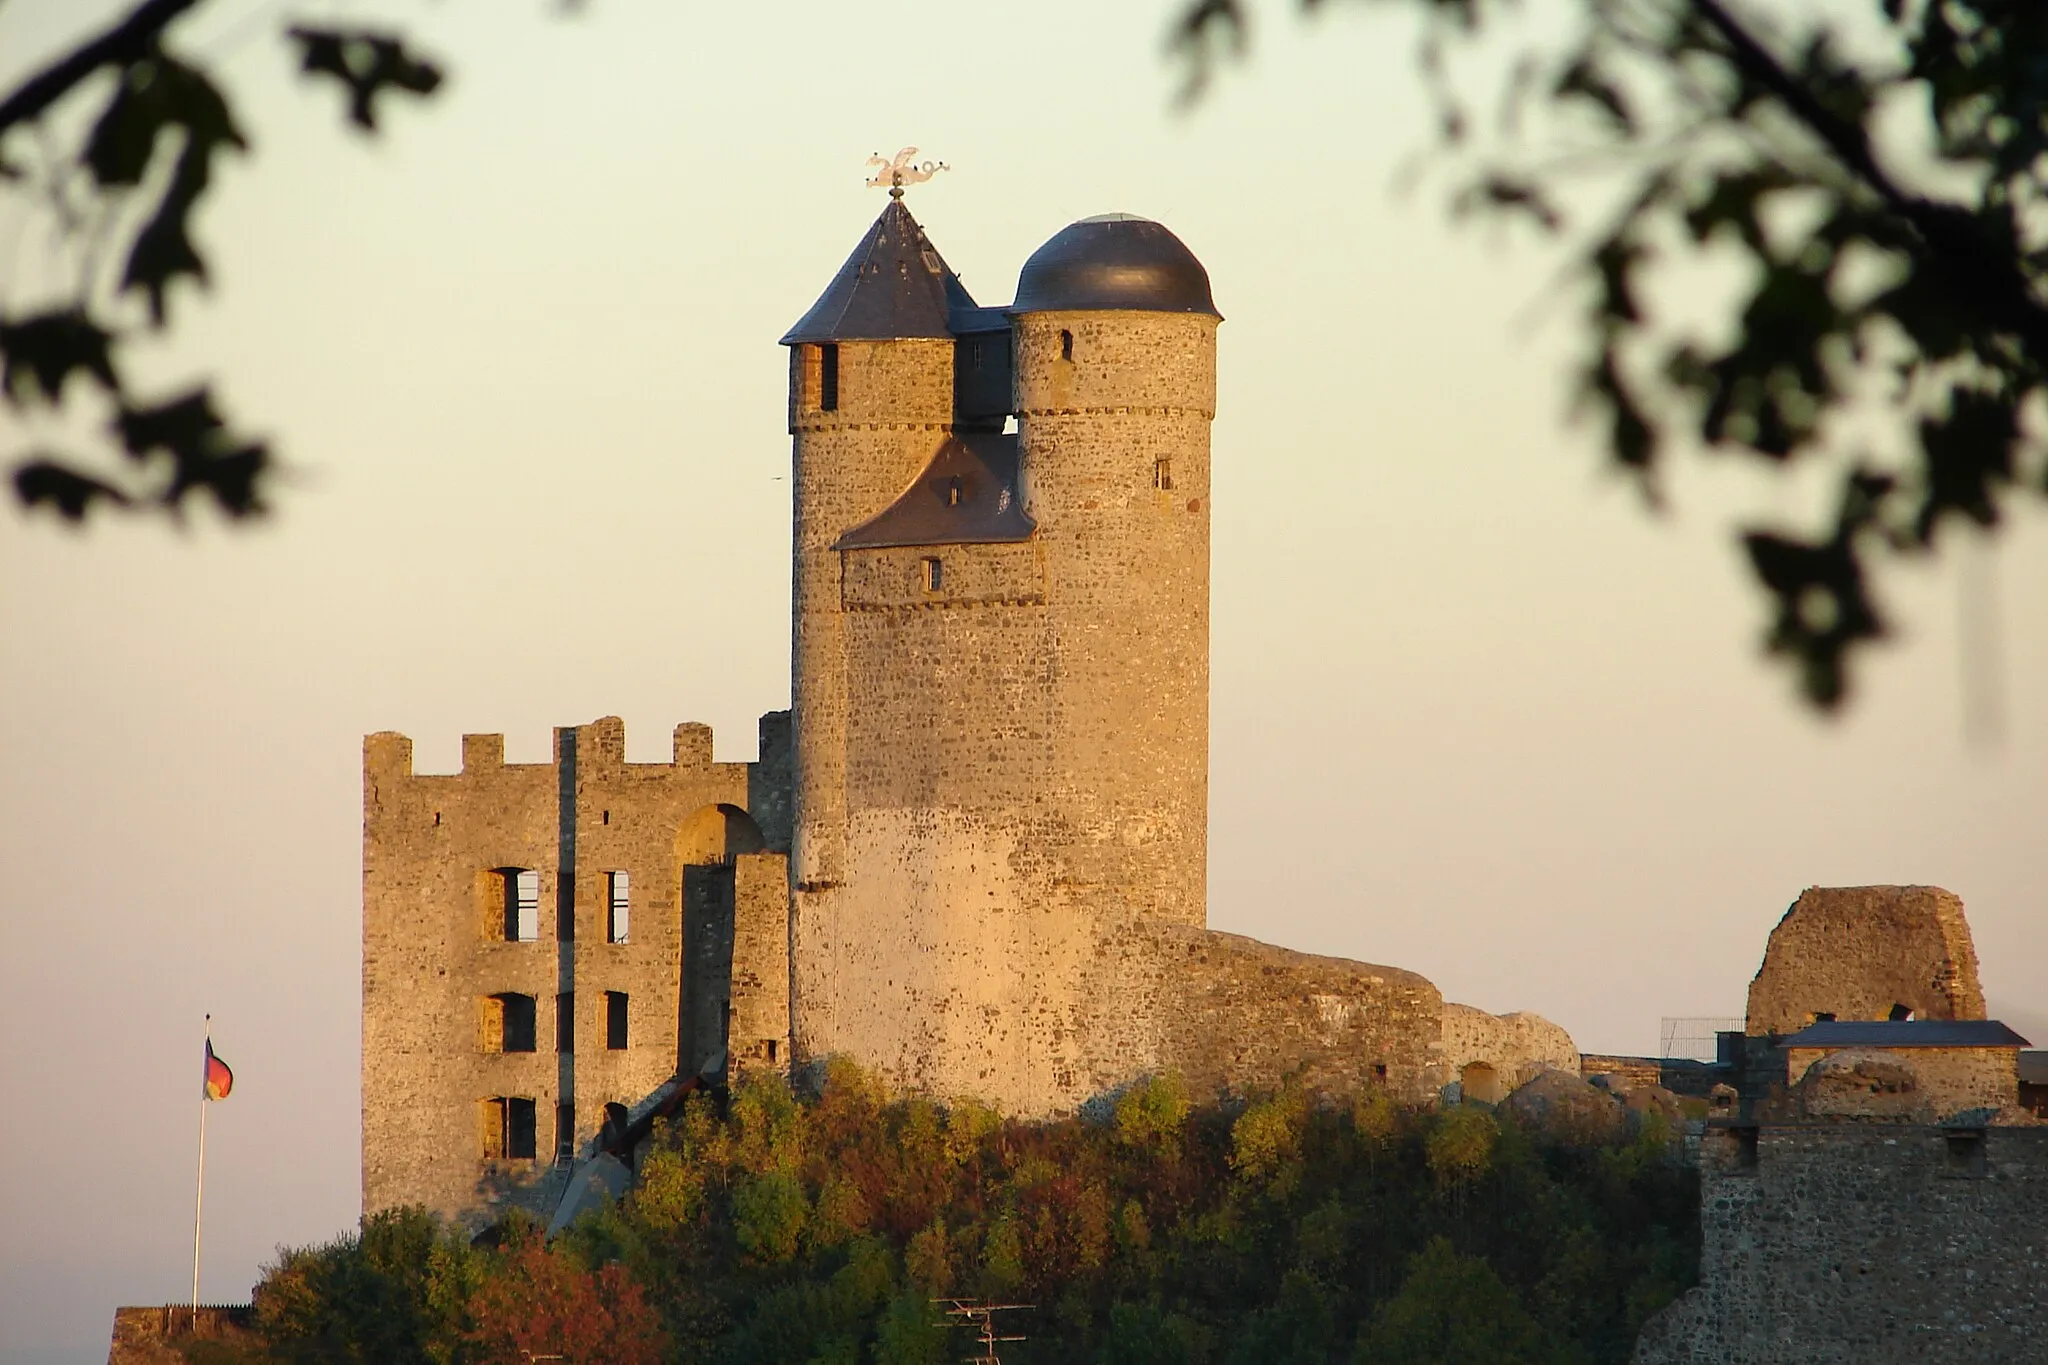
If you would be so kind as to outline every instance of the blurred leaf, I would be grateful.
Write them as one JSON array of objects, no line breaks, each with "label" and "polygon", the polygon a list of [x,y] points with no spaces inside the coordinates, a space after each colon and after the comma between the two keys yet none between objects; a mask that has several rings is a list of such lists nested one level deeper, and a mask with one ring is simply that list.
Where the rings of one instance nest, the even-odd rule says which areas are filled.
[{"label": "blurred leaf", "polygon": [[114,423],[128,454],[140,462],[159,454],[170,457],[173,473],[159,500],[167,506],[179,506],[192,491],[208,491],[223,511],[238,519],[263,512],[258,483],[273,461],[265,444],[233,438],[215,410],[209,390],[202,388],[152,408],[123,407]]},{"label": "blurred leaf", "polygon": [[131,500],[122,491],[99,479],[79,472],[50,458],[40,456],[21,463],[14,471],[13,480],[16,496],[29,509],[48,503],[67,521],[81,523],[94,503],[103,502],[113,506],[127,506]]},{"label": "blurred leaf", "polygon": [[301,72],[329,76],[341,83],[349,93],[351,121],[370,132],[377,128],[377,98],[384,90],[394,89],[424,97],[433,93],[444,79],[439,66],[407,51],[401,39],[362,30],[325,29],[297,26],[288,31],[301,48]]},{"label": "blurred leaf", "polygon": [[142,183],[162,131],[177,127],[186,133],[186,155],[206,160],[220,147],[246,148],[246,141],[237,129],[225,99],[203,73],[161,53],[128,66],[88,140],[83,159],[102,187],[131,187]]},{"label": "blurred leaf", "polygon": [[82,371],[97,380],[104,389],[118,394],[120,386],[111,361],[112,336],[80,310],[68,309],[35,315],[14,322],[0,321],[0,387],[16,407],[37,393],[53,405],[62,401],[65,383],[72,374]]}]

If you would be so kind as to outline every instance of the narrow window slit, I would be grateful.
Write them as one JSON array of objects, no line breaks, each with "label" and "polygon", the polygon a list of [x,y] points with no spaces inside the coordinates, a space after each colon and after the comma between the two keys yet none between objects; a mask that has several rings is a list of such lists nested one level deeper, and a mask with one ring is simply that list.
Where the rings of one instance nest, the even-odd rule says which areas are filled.
[{"label": "narrow window slit", "polygon": [[820,379],[819,406],[822,411],[836,411],[839,405],[839,347],[834,343],[826,343],[819,346],[820,360]]}]

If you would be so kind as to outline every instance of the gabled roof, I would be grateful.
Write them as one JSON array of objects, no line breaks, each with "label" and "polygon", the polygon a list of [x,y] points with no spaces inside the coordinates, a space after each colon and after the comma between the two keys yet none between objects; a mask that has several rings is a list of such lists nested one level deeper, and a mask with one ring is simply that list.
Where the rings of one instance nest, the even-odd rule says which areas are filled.
[{"label": "gabled roof", "polygon": [[955,434],[946,439],[920,476],[886,510],[840,537],[834,549],[1019,542],[1032,538],[1036,523],[1024,513],[1017,487],[1018,453],[1015,434]]},{"label": "gabled roof", "polygon": [[809,311],[781,339],[781,344],[952,337],[949,321],[954,313],[976,310],[976,304],[900,200],[892,199]]},{"label": "gabled roof", "polygon": [[1879,1048],[2008,1048],[2027,1048],[2029,1041],[1998,1020],[1934,1020],[1818,1022],[1781,1040],[1783,1046],[1806,1048],[1874,1047]]}]

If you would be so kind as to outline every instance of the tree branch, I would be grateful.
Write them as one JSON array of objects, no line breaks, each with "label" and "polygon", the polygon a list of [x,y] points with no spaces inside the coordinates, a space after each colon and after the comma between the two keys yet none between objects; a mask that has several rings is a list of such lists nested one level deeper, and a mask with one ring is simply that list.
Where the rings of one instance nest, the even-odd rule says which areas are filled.
[{"label": "tree branch", "polygon": [[2048,311],[2034,297],[2020,264],[1984,233],[1966,210],[1911,194],[1898,186],[1878,163],[1863,128],[1837,117],[1743,26],[1719,0],[1689,0],[1693,9],[1731,47],[1730,60],[1771,93],[1885,203],[1925,243],[1927,264],[1955,289],[1977,315],[2022,337],[2038,365],[2048,360]]},{"label": "tree branch", "polygon": [[106,65],[124,65],[147,53],[168,25],[200,0],[146,0],[119,23],[27,80],[0,103],[0,135],[20,123],[32,121],[96,71]]}]

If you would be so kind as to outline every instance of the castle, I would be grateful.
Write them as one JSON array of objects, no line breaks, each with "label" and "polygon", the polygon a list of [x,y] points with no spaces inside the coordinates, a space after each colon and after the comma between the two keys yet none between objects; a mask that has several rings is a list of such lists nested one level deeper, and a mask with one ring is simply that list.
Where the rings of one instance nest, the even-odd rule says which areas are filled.
[{"label": "castle", "polygon": [[1494,1096],[1534,1065],[1578,1066],[1572,1040],[1544,1020],[1448,1005],[1426,979],[1397,969],[1298,953],[1206,928],[1210,466],[1219,316],[1204,266],[1165,226],[1121,214],[1065,227],[1027,259],[1007,308],[976,304],[896,192],[812,307],[787,333],[793,503],[792,710],[763,717],[757,762],[714,763],[708,729],[679,726],[670,764],[628,764],[616,718],[559,730],[552,764],[506,765],[500,736],[465,736],[460,775],[415,775],[404,736],[370,735],[364,753],[363,1197],[366,1211],[412,1201],[464,1216],[615,1140],[695,1077],[848,1055],[900,1085],[942,1097],[975,1096],[1023,1117],[1069,1112],[1144,1075],[1173,1070],[1204,1094],[1298,1079],[1331,1093],[1374,1082],[1419,1099],[1453,1080]]}]

